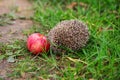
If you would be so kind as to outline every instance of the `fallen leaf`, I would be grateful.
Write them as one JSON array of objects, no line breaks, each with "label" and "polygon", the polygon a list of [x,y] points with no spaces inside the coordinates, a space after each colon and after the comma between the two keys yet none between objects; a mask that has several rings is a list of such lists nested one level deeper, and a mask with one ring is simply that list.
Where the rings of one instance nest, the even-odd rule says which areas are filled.
[{"label": "fallen leaf", "polygon": [[103,28],[101,26],[98,30],[98,32],[104,31],[103,30]]},{"label": "fallen leaf", "polygon": [[13,56],[9,56],[7,60],[7,62],[13,63],[14,61],[15,63],[15,60]]},{"label": "fallen leaf", "polygon": [[98,30],[98,32],[106,31],[110,31],[114,29],[110,27],[108,28],[104,28],[100,27]]},{"label": "fallen leaf", "polygon": [[86,64],[88,63],[79,59],[74,59],[70,57],[66,57],[71,61],[76,62],[80,62]]},{"label": "fallen leaf", "polygon": [[78,5],[77,2],[73,2],[66,7],[69,9],[73,9]]},{"label": "fallen leaf", "polygon": [[109,11],[109,13],[116,14],[117,14],[119,13],[115,10],[111,11]]},{"label": "fallen leaf", "polygon": [[111,28],[106,28],[106,30],[113,30],[113,28],[109,27]]},{"label": "fallen leaf", "polygon": [[90,78],[89,80],[95,80],[91,78]]},{"label": "fallen leaf", "polygon": [[81,2],[78,4],[82,7],[87,8],[89,6],[85,3]]}]

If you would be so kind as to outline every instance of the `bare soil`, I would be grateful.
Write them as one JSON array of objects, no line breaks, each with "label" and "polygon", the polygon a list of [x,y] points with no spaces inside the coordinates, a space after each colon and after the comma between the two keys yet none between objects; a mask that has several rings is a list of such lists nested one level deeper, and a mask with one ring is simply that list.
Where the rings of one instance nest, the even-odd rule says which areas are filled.
[{"label": "bare soil", "polygon": [[11,69],[13,66],[13,64],[6,62],[8,61],[2,60],[0,62],[0,78],[2,78],[4,80],[11,80],[7,75],[12,72],[12,69]]},{"label": "bare soil", "polygon": [[15,22],[11,25],[8,25],[0,27],[0,36],[1,34],[0,38],[0,42],[7,43],[7,42],[11,42],[18,39],[23,40],[24,39],[25,41],[26,37],[23,33],[23,31],[24,31],[30,28],[32,24],[33,24],[31,20],[16,20],[12,22]]},{"label": "bare soil", "polygon": [[31,28],[33,23],[30,19],[30,18],[33,14],[32,5],[28,0],[0,0],[0,15],[7,14],[8,14],[14,10],[15,10],[15,15],[18,17],[25,17],[25,19],[21,19],[20,21],[20,19],[16,19],[11,22],[13,23],[8,25],[2,26],[0,26],[0,42],[5,43],[12,41],[14,40],[12,39],[25,39],[25,34],[24,36],[23,31],[30,28],[30,26]]},{"label": "bare soil", "polygon": [[[32,4],[27,0],[0,0],[0,15],[8,14],[13,11],[14,11],[15,15],[18,17],[25,17],[25,19],[21,19],[17,18],[17,19],[11,21],[12,23],[13,24],[9,24],[2,26],[0,26],[0,43],[10,43],[15,40],[18,39],[24,39],[25,41],[26,37],[23,33],[23,31],[28,29],[32,27],[33,23],[31,19],[30,21],[30,17],[33,16]],[[9,63],[5,60],[0,60],[0,78],[3,78],[3,80],[11,80],[11,79],[7,77],[7,73],[8,74],[12,72],[12,68],[14,63]]]}]

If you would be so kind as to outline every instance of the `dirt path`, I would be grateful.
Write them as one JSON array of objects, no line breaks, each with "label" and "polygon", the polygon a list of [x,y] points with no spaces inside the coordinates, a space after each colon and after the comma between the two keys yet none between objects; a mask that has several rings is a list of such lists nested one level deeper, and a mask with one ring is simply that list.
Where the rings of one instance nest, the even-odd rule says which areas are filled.
[{"label": "dirt path", "polygon": [[[0,20],[3,21],[3,24],[6,24],[4,25],[3,26],[1,22],[0,27],[0,43],[7,43],[13,41],[15,40],[13,39],[26,39],[26,37],[23,33],[23,31],[29,29],[31,26],[32,28],[33,23],[31,19],[30,21],[30,17],[33,15],[32,4],[27,0],[0,0]],[[0,60],[0,80],[1,80],[1,77],[4,80],[11,80],[11,79],[7,77],[7,74],[11,72],[12,70],[11,68],[13,64],[9,63],[5,60]],[[9,16],[7,17],[6,16],[8,15],[11,14],[11,12],[14,18],[14,16],[17,18],[13,19],[9,19]],[[8,21],[10,21],[10,24],[8,24]],[[5,18],[5,22],[4,19],[4,18],[5,17],[7,18]],[[25,19],[20,19],[23,18]]]},{"label": "dirt path", "polygon": [[[6,20],[2,19],[4,21],[3,23],[4,26],[0,26],[0,42],[4,43],[9,42],[14,40],[12,39],[25,39],[25,36],[23,35],[23,31],[30,28],[32,25],[33,24],[31,20],[30,19],[30,18],[33,14],[32,8],[32,4],[29,2],[27,1],[29,0],[0,0],[0,15],[4,17],[4,16],[5,13],[7,15],[5,16],[7,18],[9,19],[10,18],[9,16],[7,17],[6,16],[8,15],[12,14],[13,17],[16,17],[16,19],[12,20],[11,19],[5,22],[5,21]],[[20,19],[20,18],[24,18],[25,19]],[[11,24],[7,24],[7,23],[11,22],[9,23]],[[7,25],[4,25],[5,24],[6,22],[6,24]]]},{"label": "dirt path", "polygon": [[12,69],[11,69],[13,66],[13,64],[6,62],[8,61],[2,60],[0,62],[0,80],[1,80],[1,78],[4,80],[11,80],[11,79],[7,77],[7,73],[8,74],[12,72]]}]

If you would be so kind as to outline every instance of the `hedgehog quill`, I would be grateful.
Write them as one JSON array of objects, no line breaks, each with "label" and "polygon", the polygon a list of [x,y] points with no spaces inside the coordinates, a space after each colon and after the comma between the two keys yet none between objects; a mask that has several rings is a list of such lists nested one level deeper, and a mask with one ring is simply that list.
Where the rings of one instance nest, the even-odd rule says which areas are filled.
[{"label": "hedgehog quill", "polygon": [[57,46],[64,46],[74,51],[78,50],[85,46],[89,38],[89,34],[87,25],[82,22],[78,20],[65,20],[63,21],[62,21],[59,23],[52,29],[50,31],[48,34],[48,39],[51,43],[52,45],[50,46],[53,51],[53,52],[58,53],[59,53],[63,50]]}]

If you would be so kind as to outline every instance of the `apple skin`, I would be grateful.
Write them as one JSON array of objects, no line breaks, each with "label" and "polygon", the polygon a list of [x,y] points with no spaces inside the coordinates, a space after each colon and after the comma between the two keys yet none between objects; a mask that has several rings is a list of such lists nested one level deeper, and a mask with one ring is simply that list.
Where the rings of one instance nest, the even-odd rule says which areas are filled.
[{"label": "apple skin", "polygon": [[27,46],[28,50],[34,54],[42,54],[43,52],[47,52],[50,48],[50,44],[45,36],[39,33],[34,33],[30,35],[27,40]]}]

